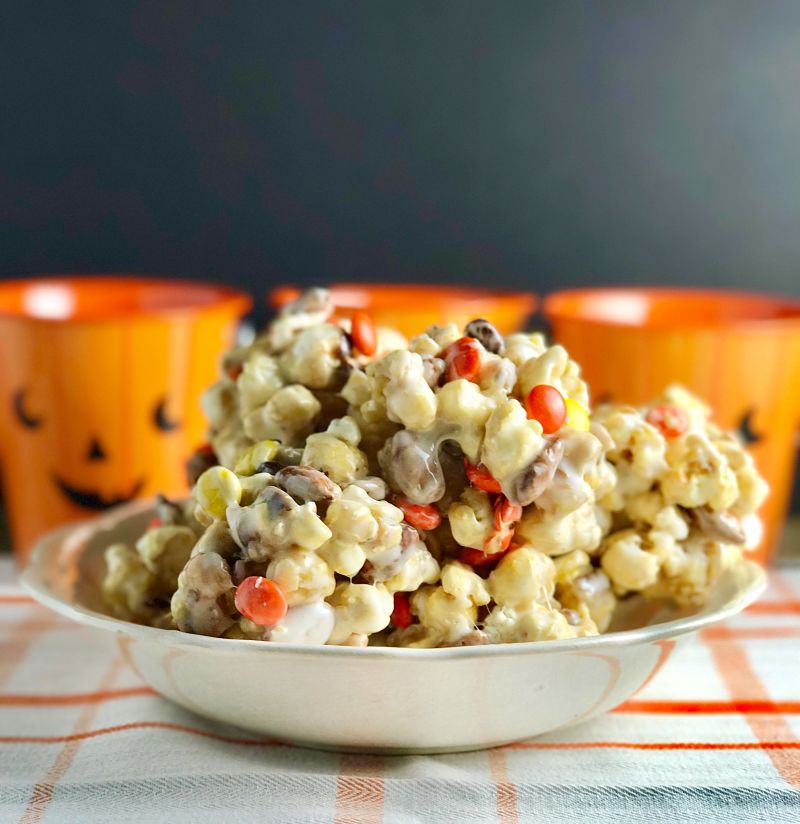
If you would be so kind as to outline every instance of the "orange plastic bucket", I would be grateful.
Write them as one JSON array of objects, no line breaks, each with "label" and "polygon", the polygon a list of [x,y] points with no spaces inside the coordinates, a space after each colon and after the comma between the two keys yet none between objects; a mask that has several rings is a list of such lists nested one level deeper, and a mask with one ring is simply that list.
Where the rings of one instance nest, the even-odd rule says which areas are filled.
[{"label": "orange plastic bucket", "polygon": [[221,354],[232,344],[239,318],[250,309],[251,299],[241,292],[215,285],[120,276],[54,277],[0,283],[0,454],[4,496],[15,551],[21,562],[38,535],[64,522],[87,517],[115,503],[160,492],[175,496],[186,492],[185,461],[193,449],[203,442],[206,425],[199,403],[201,392],[216,379]]},{"label": "orange plastic bucket", "polygon": [[[462,327],[475,318],[482,317],[494,324],[502,334],[521,330],[537,305],[537,298],[531,293],[475,289],[443,285],[409,284],[357,284],[341,283],[330,286],[338,314],[348,318],[354,310],[363,309],[369,311],[376,323],[396,328],[408,338],[419,334],[432,325],[453,322]],[[275,288],[269,293],[269,303],[274,308],[279,308],[299,296],[300,290],[293,286],[282,285]]]},{"label": "orange plastic bucket", "polygon": [[749,444],[758,466],[770,485],[772,491],[762,510],[766,536],[759,551],[761,561],[768,559],[775,548],[786,513],[792,483],[800,415],[800,301],[766,295],[717,290],[638,288],[610,288],[560,291],[545,298],[543,310],[551,325],[553,338],[565,346],[582,367],[595,401],[604,398],[637,404],[656,396],[671,382],[681,382],[712,405],[716,420],[725,428],[738,429]]}]

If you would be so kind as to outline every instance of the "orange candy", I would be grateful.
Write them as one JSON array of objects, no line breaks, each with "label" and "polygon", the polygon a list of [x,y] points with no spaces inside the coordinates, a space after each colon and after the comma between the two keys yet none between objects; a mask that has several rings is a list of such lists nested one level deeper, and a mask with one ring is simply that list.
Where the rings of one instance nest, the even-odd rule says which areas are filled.
[{"label": "orange candy", "polygon": [[495,505],[494,510],[494,528],[499,531],[505,525],[518,522],[522,516],[522,507],[516,504],[512,504],[507,498],[501,497]]},{"label": "orange candy", "polygon": [[374,321],[368,313],[361,311],[354,311],[351,322],[351,337],[354,347],[367,356],[373,355],[377,349],[377,331]]},{"label": "orange candy", "polygon": [[521,506],[511,503],[508,499],[501,495],[494,504],[493,530],[485,541],[484,549],[490,556],[505,552],[510,546],[513,539],[517,522],[521,519],[523,510]]},{"label": "orange candy", "polygon": [[499,553],[492,555],[486,553],[481,550],[473,548],[464,548],[459,555],[459,561],[472,567],[480,567],[495,563],[503,555]]},{"label": "orange candy", "polygon": [[473,465],[465,457],[464,461],[467,477],[470,483],[477,488],[490,493],[497,494],[502,492],[500,484],[491,474],[483,464]]},{"label": "orange candy", "polygon": [[457,340],[443,349],[439,356],[444,359],[447,365],[447,380],[465,379],[472,381],[477,377],[481,367],[481,346],[475,338],[466,336]]},{"label": "orange candy", "polygon": [[426,530],[430,530],[434,529],[440,525],[442,517],[438,509],[433,504],[415,504],[403,495],[398,495],[395,499],[395,505],[402,510],[405,521],[415,528]]},{"label": "orange candy", "polygon": [[528,418],[537,420],[542,426],[544,434],[552,434],[562,427],[566,420],[567,410],[565,401],[561,393],[553,386],[546,384],[540,384],[531,389],[525,401],[525,405]]},{"label": "orange candy", "polygon": [[407,627],[412,623],[413,619],[410,608],[408,595],[404,593],[399,592],[394,594],[394,608],[391,617],[391,623],[396,627],[402,629]]},{"label": "orange candy", "polygon": [[285,596],[279,586],[269,579],[259,576],[250,576],[242,581],[236,589],[235,598],[235,606],[240,613],[254,623],[261,626],[273,626],[281,621],[286,614],[288,608]]},{"label": "orange candy", "polygon": [[656,427],[666,438],[670,439],[678,437],[683,434],[689,429],[690,423],[688,415],[683,409],[673,406],[660,406],[652,408],[648,411],[645,417],[648,423]]},{"label": "orange candy", "polygon": [[500,551],[493,553],[488,553],[478,549],[470,548],[463,549],[459,554],[459,561],[479,571],[483,572],[500,561],[505,555],[517,548],[516,544],[510,543],[513,536],[513,532],[511,532],[507,541]]}]

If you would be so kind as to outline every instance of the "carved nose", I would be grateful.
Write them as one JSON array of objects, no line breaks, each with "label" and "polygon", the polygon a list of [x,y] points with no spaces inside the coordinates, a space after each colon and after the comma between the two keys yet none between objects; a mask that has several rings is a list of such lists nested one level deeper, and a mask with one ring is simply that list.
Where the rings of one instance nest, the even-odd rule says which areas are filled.
[{"label": "carved nose", "polygon": [[97,438],[93,438],[90,443],[89,449],[87,455],[88,460],[103,460],[106,458],[106,454]]}]

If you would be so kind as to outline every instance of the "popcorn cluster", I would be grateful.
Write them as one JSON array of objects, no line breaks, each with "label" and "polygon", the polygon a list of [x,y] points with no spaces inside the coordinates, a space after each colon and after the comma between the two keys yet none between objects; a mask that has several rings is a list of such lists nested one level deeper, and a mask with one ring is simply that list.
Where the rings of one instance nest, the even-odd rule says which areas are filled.
[{"label": "popcorn cluster", "polygon": [[183,505],[161,499],[156,517],[134,547],[119,544],[107,548],[104,596],[111,612],[123,619],[210,636],[317,644],[435,647],[573,638],[607,630],[619,600],[635,593],[697,606],[721,573],[759,540],[757,510],[768,491],[740,441],[711,424],[706,406],[676,386],[645,408],[603,404],[590,415],[588,389],[568,352],[537,334],[501,335],[486,321],[430,328],[408,343],[392,330],[375,329],[364,315],[336,322],[329,293],[316,288],[289,305],[252,345],[231,351],[223,363],[224,376],[206,393],[203,405],[210,422],[209,443],[189,461],[193,496]]}]

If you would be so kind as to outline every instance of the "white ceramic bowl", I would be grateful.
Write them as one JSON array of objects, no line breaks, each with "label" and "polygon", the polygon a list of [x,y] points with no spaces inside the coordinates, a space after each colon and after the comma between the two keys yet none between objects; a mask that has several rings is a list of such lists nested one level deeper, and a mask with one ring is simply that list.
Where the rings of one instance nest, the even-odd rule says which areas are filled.
[{"label": "white ceramic bowl", "polygon": [[153,514],[149,502],[135,502],[89,522],[54,532],[42,539],[21,579],[30,593],[44,605],[80,623],[116,633],[127,656],[142,678],[163,696],[200,715],[227,722],[247,730],[305,746],[360,752],[423,753],[479,749],[525,739],[607,712],[633,695],[660,665],[679,637],[734,615],[758,597],[766,584],[763,570],[751,562],[722,577],[703,610],[687,615],[632,601],[618,620],[630,626],[647,622],[647,626],[576,640],[426,650],[296,645],[210,638],[122,622],[102,614],[99,586],[104,572],[103,550],[112,541],[134,542]]}]

